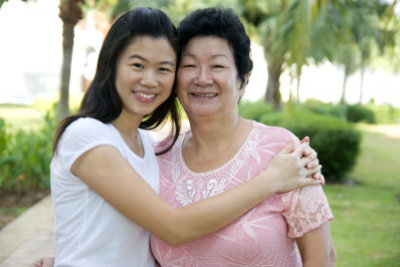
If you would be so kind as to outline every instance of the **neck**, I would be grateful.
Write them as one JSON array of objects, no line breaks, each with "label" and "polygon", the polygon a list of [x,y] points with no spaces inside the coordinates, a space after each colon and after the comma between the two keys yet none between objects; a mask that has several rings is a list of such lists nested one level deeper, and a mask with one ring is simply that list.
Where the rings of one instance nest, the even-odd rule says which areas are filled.
[{"label": "neck", "polygon": [[186,164],[192,171],[201,172],[212,170],[221,166],[230,160],[239,150],[247,139],[252,128],[252,123],[236,115],[229,120],[226,119],[217,121],[211,120],[190,119],[191,131],[185,139],[182,148],[182,155]]},{"label": "neck", "polygon": [[143,117],[133,116],[123,111],[121,113],[112,123],[118,130],[120,132],[127,136],[136,137],[139,126]]},{"label": "neck", "polygon": [[144,152],[138,132],[139,125],[142,119],[136,116],[129,116],[129,114],[122,112],[119,117],[112,122],[114,126],[118,131],[123,139],[126,145],[136,154],[141,157],[144,157]]},{"label": "neck", "polygon": [[195,150],[199,151],[203,150],[205,151],[210,151],[223,150],[240,136],[240,133],[244,131],[249,122],[238,116],[238,114],[234,114],[236,115],[222,120],[216,120],[208,118],[189,118],[191,130],[191,135],[188,141]]}]

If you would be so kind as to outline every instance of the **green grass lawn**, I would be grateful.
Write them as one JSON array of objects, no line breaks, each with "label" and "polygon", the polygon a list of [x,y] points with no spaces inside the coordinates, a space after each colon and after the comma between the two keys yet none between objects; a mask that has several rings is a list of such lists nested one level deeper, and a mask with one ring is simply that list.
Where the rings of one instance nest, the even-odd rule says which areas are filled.
[{"label": "green grass lawn", "polygon": [[11,125],[14,128],[31,129],[36,127],[44,122],[43,118],[45,114],[43,114],[33,107],[20,105],[14,105],[2,104],[0,107],[0,118],[5,119],[7,124]]},{"label": "green grass lawn", "polygon": [[362,150],[355,168],[351,175],[356,181],[356,185],[325,185],[325,191],[328,197],[335,219],[331,224],[332,233],[338,257],[337,267],[364,267],[368,266],[385,267],[400,266],[400,161],[400,134],[400,125],[388,127],[380,126],[370,126],[360,125],[363,135]]}]

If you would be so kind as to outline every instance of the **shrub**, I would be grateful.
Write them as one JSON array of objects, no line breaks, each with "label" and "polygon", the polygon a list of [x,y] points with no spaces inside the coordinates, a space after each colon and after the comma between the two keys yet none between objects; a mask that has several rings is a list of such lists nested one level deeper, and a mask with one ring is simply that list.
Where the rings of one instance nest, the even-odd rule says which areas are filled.
[{"label": "shrub", "polygon": [[348,121],[357,123],[358,122],[375,123],[375,117],[373,111],[366,107],[359,104],[355,104],[351,105],[347,105],[346,108],[346,117]]},{"label": "shrub", "polygon": [[389,104],[377,105],[373,103],[370,103],[366,105],[374,114],[374,116],[376,123],[380,124],[384,124],[399,123],[400,121],[400,108],[396,108]]},{"label": "shrub", "polygon": [[261,101],[253,102],[241,102],[239,105],[239,113],[242,117],[255,120],[260,122],[261,117],[272,112],[272,107],[264,102],[265,101],[259,100]]},{"label": "shrub", "polygon": [[283,114],[277,114],[265,115],[260,122],[267,124],[281,126],[293,132],[297,137],[301,139],[305,136],[309,136],[311,141],[311,145],[317,152],[320,163],[323,167],[323,173],[326,178],[327,182],[341,182],[345,180],[347,175],[355,165],[360,149],[361,135],[357,129],[352,124],[344,122],[340,119],[329,116],[314,114],[310,112],[300,111],[295,111],[289,119]]},{"label": "shrub", "polygon": [[344,112],[341,106],[336,104],[330,103],[325,103],[319,100],[313,99],[307,99],[303,104],[303,106],[314,113],[325,115],[328,115],[339,118],[344,118]]},{"label": "shrub", "polygon": [[317,151],[319,160],[323,167],[323,172],[327,182],[341,182],[345,180],[347,174],[354,166],[360,149],[361,135],[357,129],[350,123],[342,121],[341,119],[330,116],[315,114],[301,106],[297,107],[287,108],[287,110],[291,110],[289,116],[288,113],[267,112],[265,108],[261,109],[258,113],[256,108],[262,104],[258,103],[253,107],[247,103],[246,105],[241,106],[240,113],[254,115],[254,118],[248,116],[245,118],[254,119],[268,125],[274,125],[283,127],[291,131],[301,139],[305,136],[309,136],[311,141],[311,146]]},{"label": "shrub", "polygon": [[[45,124],[37,130],[26,131],[21,129],[17,130],[12,129],[4,123],[4,120],[0,120],[0,148],[2,148],[0,155],[0,167],[2,174],[0,178],[0,190],[5,191],[11,191],[21,193],[33,189],[46,189],[50,187],[49,170],[52,153],[52,143],[55,126],[55,120],[51,113],[47,113],[45,117]],[[6,145],[2,145],[5,140]]]}]

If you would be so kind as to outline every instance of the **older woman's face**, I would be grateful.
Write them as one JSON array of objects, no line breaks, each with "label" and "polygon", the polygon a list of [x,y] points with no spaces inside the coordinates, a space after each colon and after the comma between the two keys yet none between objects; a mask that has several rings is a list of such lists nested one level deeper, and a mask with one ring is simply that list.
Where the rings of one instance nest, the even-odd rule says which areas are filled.
[{"label": "older woman's face", "polygon": [[213,36],[200,36],[191,39],[182,52],[182,57],[177,76],[177,91],[178,97],[188,116],[207,116],[219,114],[220,115],[236,113],[238,100],[242,96],[244,89],[240,89],[241,83],[238,75],[232,50],[226,39]]}]

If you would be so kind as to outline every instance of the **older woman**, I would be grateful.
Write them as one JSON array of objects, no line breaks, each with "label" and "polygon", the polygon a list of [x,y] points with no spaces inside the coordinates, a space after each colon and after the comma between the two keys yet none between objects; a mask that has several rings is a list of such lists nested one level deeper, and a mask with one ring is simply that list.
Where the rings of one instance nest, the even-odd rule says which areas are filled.
[{"label": "older woman", "polygon": [[[144,129],[153,129],[171,115],[176,129],[179,130],[179,122],[176,109],[175,94],[172,93],[179,50],[175,28],[165,13],[156,9],[138,7],[118,18],[107,35],[100,53],[95,79],[86,93],[78,113],[69,117],[60,124],[55,139],[54,153],[51,165],[51,185],[55,213],[57,254],[55,258],[55,266],[155,266],[149,247],[149,232],[173,246],[179,245],[199,238],[222,228],[273,193],[291,190],[300,186],[317,184],[321,182],[306,177],[320,170],[319,165],[304,169],[305,164],[318,164],[313,152],[299,159],[309,147],[306,143],[295,148],[290,144],[260,175],[245,184],[218,196],[183,207],[173,209],[157,195],[159,184],[159,172],[152,145],[152,139]],[[52,265],[52,258],[49,263],[41,259],[33,265]]]},{"label": "older woman", "polygon": [[[191,130],[182,134],[169,152],[158,157],[160,169],[160,196],[173,207],[179,208],[216,195],[233,188],[256,177],[293,137],[292,133],[284,129],[265,125],[242,118],[238,115],[237,103],[243,95],[252,67],[250,56],[250,41],[239,18],[230,10],[221,8],[209,8],[196,11],[183,20],[177,30],[182,47],[181,60],[177,75],[177,95],[189,118]],[[174,248],[154,236],[150,237],[154,256],[162,266],[303,266],[334,266],[335,254],[328,222],[333,219],[327,200],[320,186],[308,186],[290,192],[274,194],[223,229],[193,242]]]}]

